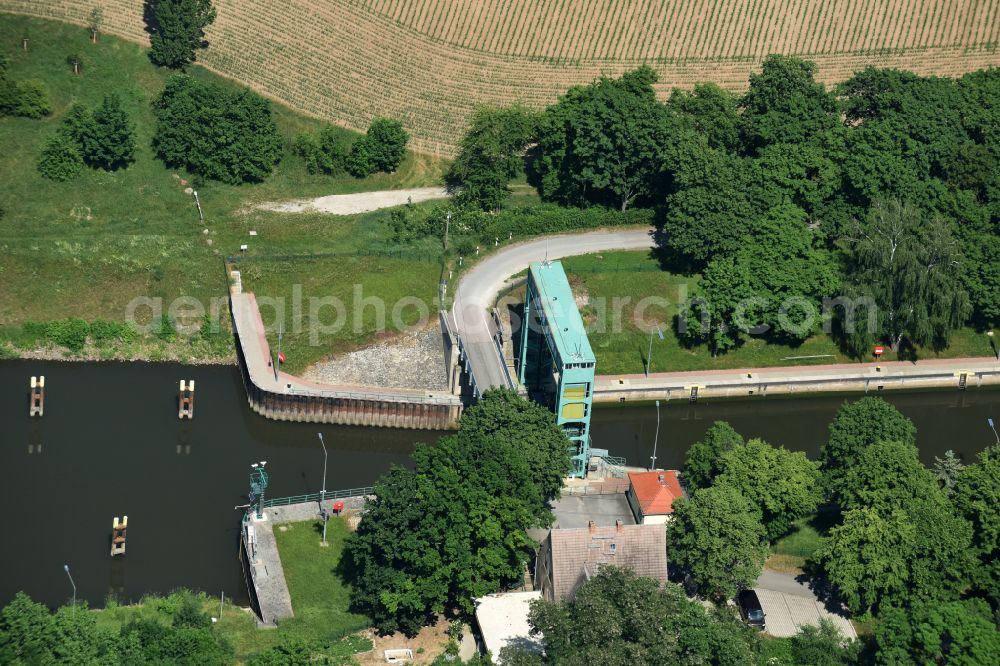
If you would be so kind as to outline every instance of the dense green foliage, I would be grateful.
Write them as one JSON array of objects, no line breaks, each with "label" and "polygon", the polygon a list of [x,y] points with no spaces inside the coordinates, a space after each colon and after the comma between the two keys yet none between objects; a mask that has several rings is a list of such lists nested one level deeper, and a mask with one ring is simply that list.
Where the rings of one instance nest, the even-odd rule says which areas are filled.
[{"label": "dense green foliage", "polygon": [[269,102],[248,89],[231,90],[218,85],[206,84],[186,75],[178,74],[169,79],[163,92],[153,105],[157,123],[153,143],[158,156],[169,166],[181,166],[198,175],[230,184],[260,182],[269,176],[281,156],[282,143],[272,116]]},{"label": "dense green foliage", "polygon": [[833,501],[839,501],[843,478],[857,462],[867,448],[879,441],[896,441],[915,444],[916,430],[912,422],[885,400],[875,397],[866,397],[843,405],[830,425],[830,437],[821,448],[820,461],[825,483]]},{"label": "dense green foliage", "polygon": [[875,634],[877,649],[876,663],[887,666],[906,663],[925,664],[947,664],[951,666],[979,666],[995,663],[1000,652],[1000,632],[989,606],[979,598],[941,603],[922,603],[905,610],[894,608],[884,612]]},{"label": "dense green foliage", "polygon": [[[703,299],[692,301],[687,317],[689,342],[708,341],[716,352],[744,343],[749,335],[786,343],[799,342],[838,319],[833,331],[856,357],[867,353],[872,342],[887,341],[894,350],[907,345],[946,345],[950,332],[972,318],[983,324],[1000,318],[1000,269],[992,258],[1000,249],[1000,132],[1000,70],[989,68],[953,80],[869,67],[831,91],[816,80],[816,65],[794,57],[771,55],[750,79],[747,92],[739,97],[708,84],[689,92],[675,91],[664,104],[654,94],[655,73],[644,67],[615,79],[603,78],[571,89],[537,118],[536,144],[528,155],[529,179],[544,200],[567,206],[653,207],[661,213],[660,251],[665,266],[681,272],[704,271]],[[851,326],[856,308],[838,297],[878,306],[873,326]],[[489,170],[491,191],[504,192],[507,174]],[[483,127],[475,125],[464,140],[472,147],[482,140]],[[695,319],[710,323],[692,328]]]},{"label": "dense green foliage", "polygon": [[477,405],[465,412],[458,433],[442,438],[434,448],[419,444],[413,455],[414,469],[394,468],[376,484],[375,498],[368,503],[364,520],[346,545],[341,574],[352,583],[352,607],[370,617],[380,630],[414,633],[435,615],[454,608],[471,613],[473,598],[494,592],[519,581],[533,545],[524,530],[552,520],[545,503],[559,493],[561,478],[569,469],[568,441],[545,408],[525,400],[508,390],[488,391]]},{"label": "dense green foliage", "polygon": [[135,143],[133,126],[122,106],[121,99],[116,95],[107,95],[102,103],[91,115],[90,120],[83,125],[80,135],[83,159],[89,164],[110,171],[126,166],[134,160]]},{"label": "dense green foliage", "polygon": [[743,437],[726,422],[716,421],[707,431],[703,438],[691,445],[686,454],[682,477],[689,491],[710,486],[715,478],[720,472],[721,455],[731,449],[744,443]]},{"label": "dense green foliage", "polygon": [[317,134],[303,133],[296,137],[293,147],[294,152],[302,158],[309,174],[339,175],[346,170],[346,161],[350,154],[350,144],[346,136],[346,132],[331,125],[325,125]]},{"label": "dense green foliage", "polygon": [[529,618],[532,630],[540,635],[545,648],[544,656],[515,655],[517,648],[503,651],[503,663],[566,666],[585,663],[609,666],[624,666],[642,664],[675,664],[680,665],[711,664],[735,666],[754,663],[759,640],[755,632],[738,621],[729,608],[708,610],[686,597],[680,585],[670,584],[662,588],[656,580],[638,577],[630,571],[614,567],[605,567],[578,590],[574,600],[562,603],[542,601],[533,604]]},{"label": "dense green foliage", "polygon": [[356,177],[361,178],[377,172],[393,173],[405,157],[409,136],[399,121],[380,117],[371,123],[365,136],[357,139],[351,147],[350,154],[346,157],[345,164],[348,171]]},{"label": "dense green foliage", "polygon": [[83,160],[77,142],[62,132],[57,132],[49,138],[39,158],[37,166],[39,172],[45,177],[54,181],[65,181],[73,179],[81,173],[83,166]]},{"label": "dense green foliage", "polygon": [[760,439],[752,439],[743,444],[739,444],[721,454],[719,463],[720,473],[713,482],[717,486],[732,486],[756,507],[762,517],[767,541],[774,541],[788,532],[793,522],[814,512],[822,498],[819,481],[820,473],[817,465],[808,459],[804,453],[789,451],[782,447],[775,447]]},{"label": "dense green foliage", "polygon": [[973,582],[978,589],[996,608],[1000,608],[1000,445],[993,445],[981,452],[975,464],[966,466],[956,484],[952,498],[959,511],[973,525],[973,547],[979,562],[973,572]]},{"label": "dense green foliage", "polygon": [[94,614],[83,604],[79,607],[63,606],[54,613],[19,592],[12,601],[0,611],[0,662],[7,664],[98,664],[110,666],[140,664],[175,664],[179,666],[209,666],[232,663],[232,649],[213,629],[209,616],[202,611],[199,600],[188,593],[177,593],[164,600],[172,607],[171,622],[165,623],[151,619],[134,619],[115,632],[99,628]]},{"label": "dense green foliage", "polygon": [[718,600],[734,597],[738,591],[750,588],[760,574],[767,554],[766,535],[758,507],[730,485],[718,484],[694,492],[692,498],[675,500],[673,517],[667,528],[670,560],[688,575],[702,596]]},{"label": "dense green foliage", "polygon": [[144,15],[147,31],[150,35],[150,60],[156,65],[175,69],[184,67],[196,59],[196,49],[208,47],[203,30],[216,19],[216,11],[210,0],[144,0]]},{"label": "dense green foliage", "polygon": [[47,88],[42,82],[34,79],[14,80],[8,76],[8,61],[5,55],[0,54],[0,117],[8,115],[25,117],[34,119],[41,118],[51,113],[51,104]]},{"label": "dense green foliage", "polygon": [[511,192],[508,184],[511,179],[522,173],[524,151],[533,138],[537,121],[536,115],[521,105],[516,105],[508,108],[479,107],[472,116],[470,128],[464,136],[459,147],[459,153],[446,176],[446,185],[458,204],[488,211],[497,211]]}]

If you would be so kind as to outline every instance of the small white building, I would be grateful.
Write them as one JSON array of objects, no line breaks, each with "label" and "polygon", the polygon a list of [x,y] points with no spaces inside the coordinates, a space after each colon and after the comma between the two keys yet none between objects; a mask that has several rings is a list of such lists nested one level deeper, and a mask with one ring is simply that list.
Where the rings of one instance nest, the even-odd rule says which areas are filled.
[{"label": "small white building", "polygon": [[540,636],[531,636],[528,618],[531,602],[542,598],[542,591],[529,591],[492,594],[475,600],[476,608],[476,618],[486,649],[491,655],[495,664],[502,663],[499,657],[501,649],[508,645],[521,648],[541,654],[543,647]]}]

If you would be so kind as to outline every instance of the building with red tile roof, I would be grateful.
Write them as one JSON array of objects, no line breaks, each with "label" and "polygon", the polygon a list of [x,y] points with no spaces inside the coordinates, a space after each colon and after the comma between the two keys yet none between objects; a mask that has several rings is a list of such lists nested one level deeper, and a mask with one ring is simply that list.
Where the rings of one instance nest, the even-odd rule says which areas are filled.
[{"label": "building with red tile roof", "polygon": [[632,472],[628,473],[629,485],[627,499],[636,519],[637,524],[662,524],[668,522],[673,512],[673,501],[684,496],[676,470],[657,470],[648,472]]}]

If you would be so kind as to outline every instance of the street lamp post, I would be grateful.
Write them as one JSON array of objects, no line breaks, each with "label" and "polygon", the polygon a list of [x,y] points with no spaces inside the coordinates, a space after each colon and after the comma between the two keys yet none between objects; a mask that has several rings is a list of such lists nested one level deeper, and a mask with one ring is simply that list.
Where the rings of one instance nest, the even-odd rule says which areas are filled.
[{"label": "street lamp post", "polygon": [[990,427],[994,434],[996,439],[996,443],[1000,446],[1000,435],[998,435],[994,422],[992,418],[987,418],[987,422],[989,427]]},{"label": "street lamp post", "polygon": [[73,590],[72,605],[75,612],[76,606],[76,592],[77,592],[75,583],[69,569],[69,565],[64,563],[64,570],[70,581]]},{"label": "street lamp post", "polygon": [[659,325],[657,324],[650,332],[650,337],[647,355],[646,364],[646,373],[647,378],[650,373],[651,356],[651,352],[653,340],[653,335],[654,331],[659,336],[660,340],[664,340],[664,337]]},{"label": "street lamp post", "polygon": [[279,323],[277,342],[277,353],[274,360],[274,366],[275,380],[279,380],[279,371],[281,359],[281,346],[283,334],[283,325]]},{"label": "street lamp post", "polygon": [[320,495],[321,499],[320,500],[321,502],[325,500],[325,494],[326,490],[325,486],[327,466],[327,452],[324,441],[322,433],[318,433],[318,437],[323,449],[324,457],[324,462],[323,475],[322,486]]},{"label": "street lamp post", "polygon": [[660,405],[660,400],[655,400],[657,420],[654,438],[654,449],[653,454],[651,457],[651,465],[650,472],[656,469],[655,463],[657,456],[658,433],[660,421],[660,413],[659,409]]}]

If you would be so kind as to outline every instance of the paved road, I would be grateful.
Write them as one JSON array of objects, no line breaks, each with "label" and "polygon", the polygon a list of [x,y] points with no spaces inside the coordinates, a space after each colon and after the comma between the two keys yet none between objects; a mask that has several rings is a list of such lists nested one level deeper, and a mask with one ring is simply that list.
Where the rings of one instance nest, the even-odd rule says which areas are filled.
[{"label": "paved road", "polygon": [[569,235],[552,236],[507,247],[491,255],[478,264],[463,277],[457,289],[452,314],[455,329],[465,345],[475,379],[481,391],[494,387],[506,387],[510,385],[507,379],[504,362],[492,339],[492,332],[487,315],[504,283],[509,277],[523,271],[532,262],[611,250],[643,249],[652,247],[651,229],[621,231],[602,231]]},{"label": "paved road", "polygon": [[808,586],[796,580],[794,576],[764,569],[754,588],[765,614],[765,631],[773,636],[782,637],[790,637],[795,635],[801,627],[808,624],[818,625],[821,618],[829,619],[845,638],[857,638],[856,632],[845,614],[829,611]]}]

